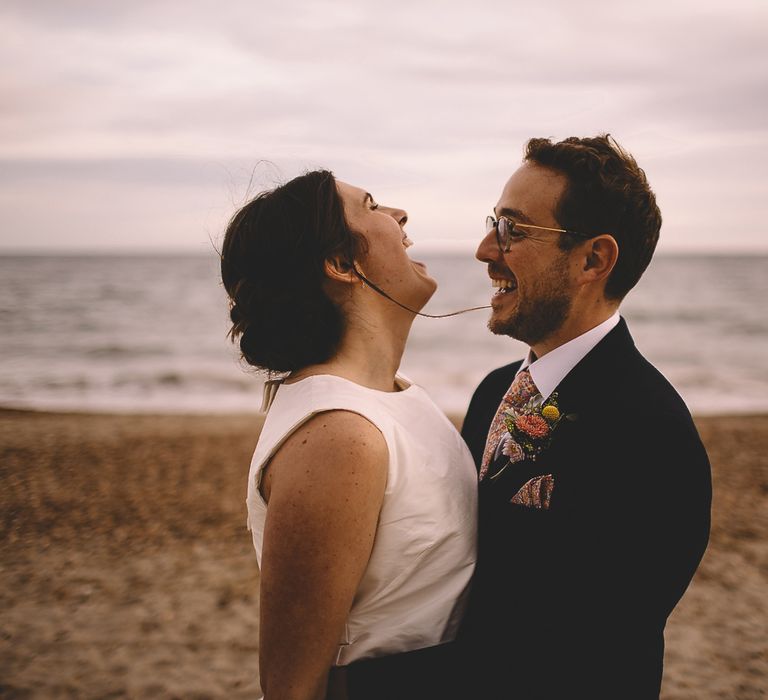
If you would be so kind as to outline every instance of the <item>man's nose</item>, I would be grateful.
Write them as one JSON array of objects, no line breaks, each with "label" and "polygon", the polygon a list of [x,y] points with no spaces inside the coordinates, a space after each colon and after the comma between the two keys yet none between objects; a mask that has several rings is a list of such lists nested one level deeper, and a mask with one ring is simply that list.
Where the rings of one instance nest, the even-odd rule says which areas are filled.
[{"label": "man's nose", "polygon": [[475,257],[482,262],[488,263],[499,260],[500,252],[496,236],[495,229],[491,229],[481,241],[476,251]]}]

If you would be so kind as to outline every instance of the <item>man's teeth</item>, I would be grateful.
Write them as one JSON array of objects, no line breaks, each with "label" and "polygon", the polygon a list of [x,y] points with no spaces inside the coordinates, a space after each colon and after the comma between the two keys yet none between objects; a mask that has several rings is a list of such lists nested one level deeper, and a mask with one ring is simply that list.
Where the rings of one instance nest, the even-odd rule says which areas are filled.
[{"label": "man's teeth", "polygon": [[502,289],[502,290],[507,289],[512,289],[516,286],[511,280],[503,279],[492,279],[492,287]]}]

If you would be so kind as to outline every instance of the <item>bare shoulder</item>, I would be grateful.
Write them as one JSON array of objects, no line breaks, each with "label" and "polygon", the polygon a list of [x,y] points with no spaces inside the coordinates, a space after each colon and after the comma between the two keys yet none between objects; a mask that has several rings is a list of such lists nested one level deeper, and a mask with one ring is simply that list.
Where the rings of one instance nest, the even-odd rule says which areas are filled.
[{"label": "bare shoulder", "polygon": [[262,483],[262,493],[268,501],[276,482],[288,487],[297,480],[307,487],[320,482],[326,487],[330,485],[343,489],[353,487],[363,479],[371,486],[381,485],[381,492],[385,486],[389,454],[385,439],[379,429],[364,416],[347,410],[334,410],[318,413],[293,432],[272,458],[265,471]]}]

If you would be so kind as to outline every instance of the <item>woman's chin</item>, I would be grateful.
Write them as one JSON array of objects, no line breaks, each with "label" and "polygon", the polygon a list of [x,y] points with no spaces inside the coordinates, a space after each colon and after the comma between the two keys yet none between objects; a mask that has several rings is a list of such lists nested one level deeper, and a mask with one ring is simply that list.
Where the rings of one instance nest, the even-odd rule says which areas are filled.
[{"label": "woman's chin", "polygon": [[425,292],[422,303],[419,305],[418,310],[422,311],[424,307],[430,300],[434,295],[438,287],[437,281],[425,274],[425,281],[428,281],[430,283]]}]

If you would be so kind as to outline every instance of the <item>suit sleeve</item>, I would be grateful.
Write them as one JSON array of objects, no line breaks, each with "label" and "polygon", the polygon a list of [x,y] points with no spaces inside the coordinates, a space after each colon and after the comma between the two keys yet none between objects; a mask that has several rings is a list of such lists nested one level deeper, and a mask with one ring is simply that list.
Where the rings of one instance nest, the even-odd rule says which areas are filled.
[{"label": "suit sleeve", "polygon": [[[581,484],[583,509],[575,505],[568,552],[558,575],[571,583],[557,599],[558,617],[563,623],[557,637],[562,657],[574,661],[565,678],[570,688],[589,688],[591,697],[654,697],[652,687],[645,693],[636,680],[643,677],[647,649],[663,649],[663,631],[666,619],[685,591],[703,555],[709,536],[711,496],[710,464],[691,418],[675,414],[640,417],[622,424],[628,428],[614,436],[614,443],[625,446],[589,470],[585,469]],[[595,674],[595,658],[603,672]],[[590,654],[591,662],[586,661],[583,654]]]}]

